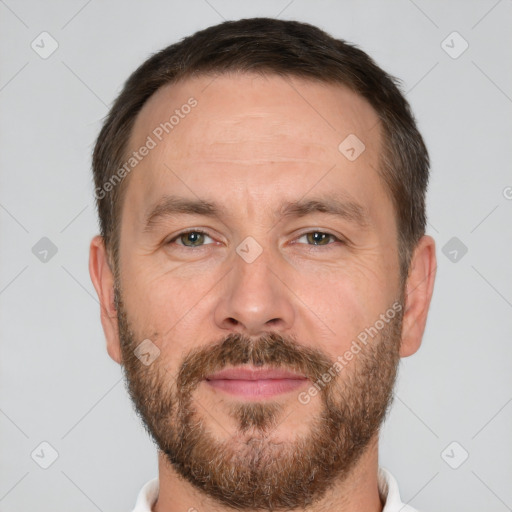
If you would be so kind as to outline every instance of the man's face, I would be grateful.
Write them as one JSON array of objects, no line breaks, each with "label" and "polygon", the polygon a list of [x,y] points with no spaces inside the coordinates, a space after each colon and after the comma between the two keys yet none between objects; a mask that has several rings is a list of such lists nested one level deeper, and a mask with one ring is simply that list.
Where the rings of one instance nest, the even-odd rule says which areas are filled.
[{"label": "man's face", "polygon": [[[382,136],[376,113],[365,101],[343,87],[294,79],[246,75],[196,78],[160,89],[142,109],[134,128],[129,148],[138,149],[151,137],[157,144],[129,175],[120,226],[118,301],[119,330],[123,362],[132,398],[145,424],[176,471],[208,495],[237,508],[291,508],[306,505],[322,496],[333,481],[347,474],[377,434],[392,391],[400,349],[401,309],[392,306],[401,298],[395,215],[387,189],[377,173]],[[295,375],[247,381],[247,375],[216,378],[214,374],[234,367],[252,370],[279,368]],[[198,102],[160,141],[154,131],[192,97]],[[133,354],[137,346],[148,338],[161,352],[149,366],[144,364]],[[207,202],[213,205],[207,208],[184,208],[185,202]],[[354,144],[354,135],[364,144],[365,150]]]}]

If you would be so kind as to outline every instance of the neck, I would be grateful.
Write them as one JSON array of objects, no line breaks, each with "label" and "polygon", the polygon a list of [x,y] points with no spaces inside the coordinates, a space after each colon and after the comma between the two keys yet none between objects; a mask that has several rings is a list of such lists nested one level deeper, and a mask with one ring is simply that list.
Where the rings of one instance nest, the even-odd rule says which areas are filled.
[{"label": "neck", "polygon": [[[312,506],[301,510],[301,512],[354,512],[362,510],[369,512],[382,512],[383,504],[380,498],[378,487],[378,439],[376,435],[345,480],[332,486],[322,499],[317,502]],[[185,510],[190,511],[232,512],[232,510],[206,495],[178,475],[160,451],[158,455],[159,479],[159,497],[152,508],[152,512],[176,512]]]}]

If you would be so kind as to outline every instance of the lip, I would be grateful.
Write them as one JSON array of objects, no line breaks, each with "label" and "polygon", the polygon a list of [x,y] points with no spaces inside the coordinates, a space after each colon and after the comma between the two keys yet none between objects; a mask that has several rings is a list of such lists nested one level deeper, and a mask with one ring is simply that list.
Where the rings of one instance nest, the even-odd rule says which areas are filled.
[{"label": "lip", "polygon": [[241,397],[255,399],[263,399],[283,393],[292,391],[302,386],[308,379],[303,375],[292,372],[287,370],[275,368],[256,368],[255,367],[242,367],[228,368],[214,374],[208,375],[205,379],[206,384],[215,389],[234,395]]},{"label": "lip", "polygon": [[276,368],[256,368],[248,366],[243,367],[227,368],[206,377],[207,380],[216,380],[220,379],[235,380],[247,380],[249,381],[267,379],[307,379],[304,375],[295,373],[287,370]]}]

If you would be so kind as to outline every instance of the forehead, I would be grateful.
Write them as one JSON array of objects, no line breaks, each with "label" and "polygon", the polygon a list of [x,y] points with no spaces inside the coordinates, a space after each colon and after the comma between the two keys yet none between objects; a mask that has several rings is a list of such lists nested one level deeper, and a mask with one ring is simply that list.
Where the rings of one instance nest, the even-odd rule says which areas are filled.
[{"label": "forehead", "polygon": [[[329,84],[291,77],[283,77],[272,75],[233,74],[217,76],[202,76],[161,87],[149,100],[139,114],[134,127],[132,141],[139,135],[152,133],[159,123],[168,121],[175,110],[180,110],[192,97],[197,103],[190,115],[173,119],[172,137],[167,137],[176,141],[176,156],[188,155],[192,143],[202,142],[194,148],[192,156],[202,155],[206,143],[216,140],[218,129],[222,129],[225,143],[243,143],[251,129],[259,130],[250,135],[257,136],[264,142],[271,142],[272,136],[279,135],[285,139],[302,143],[300,147],[290,148],[295,156],[298,149],[314,151],[337,151],[340,138],[353,132],[363,138],[372,131],[372,140],[379,136],[378,116],[366,100],[346,87],[338,84]],[[214,156],[208,152],[208,157],[223,155],[222,147],[218,147]],[[280,150],[285,157],[288,148],[283,146]],[[190,142],[184,146],[178,147],[178,142]],[[365,140],[366,146],[371,145],[373,141]],[[268,144],[264,144],[262,149],[266,149]],[[186,135],[186,141],[180,136]]]},{"label": "forehead", "polygon": [[[296,78],[253,74],[233,74],[229,75],[194,77],[159,89],[146,103],[136,119],[129,146],[131,151],[145,145],[150,138],[155,145],[131,173],[127,194],[135,200],[154,203],[165,187],[194,188],[198,196],[211,194],[215,189],[219,195],[228,190],[232,199],[249,190],[253,196],[276,193],[304,196],[315,183],[332,193],[332,187],[351,183],[352,191],[366,195],[382,186],[376,172],[381,148],[381,127],[377,114],[367,101],[344,86]],[[364,149],[357,159],[353,158],[352,146],[357,153]]]}]

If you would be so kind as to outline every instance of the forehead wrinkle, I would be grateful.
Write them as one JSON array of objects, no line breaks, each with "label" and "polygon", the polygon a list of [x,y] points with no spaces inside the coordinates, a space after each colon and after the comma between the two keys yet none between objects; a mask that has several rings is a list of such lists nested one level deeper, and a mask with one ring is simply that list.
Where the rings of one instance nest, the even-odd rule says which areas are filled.
[{"label": "forehead wrinkle", "polygon": [[319,163],[327,157],[329,153],[334,154],[338,147],[334,140],[332,143],[317,143],[318,137],[314,135],[276,133],[270,128],[265,134],[249,133],[245,130],[239,129],[231,133],[225,133],[221,131],[213,131],[204,127],[197,127],[197,131],[186,134],[177,134],[175,141],[166,148],[162,148],[164,152],[168,150],[173,159],[229,161],[250,161],[254,159],[262,162],[266,159],[274,161],[288,161],[295,162],[306,161]]},{"label": "forehead wrinkle", "polygon": [[258,158],[243,159],[213,158],[206,159],[200,158],[189,158],[181,160],[174,160],[175,163],[201,163],[206,164],[214,162],[217,163],[251,165],[266,165],[276,163],[301,163],[318,165],[322,165],[324,163],[317,160],[310,160],[301,158],[281,157],[273,156],[266,159]]}]

